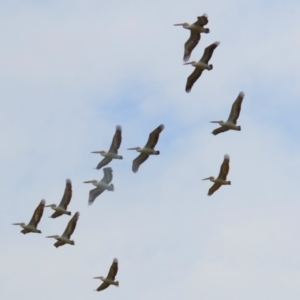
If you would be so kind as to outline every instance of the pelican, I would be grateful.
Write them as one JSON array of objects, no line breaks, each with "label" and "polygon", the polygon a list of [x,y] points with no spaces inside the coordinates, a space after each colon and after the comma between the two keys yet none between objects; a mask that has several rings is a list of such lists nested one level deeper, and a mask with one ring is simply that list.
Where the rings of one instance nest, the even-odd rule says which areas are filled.
[{"label": "pelican", "polygon": [[121,126],[117,125],[116,128],[116,129],[110,148],[108,152],[101,150],[103,151],[94,151],[90,153],[96,153],[100,154],[104,157],[97,166],[96,169],[100,169],[108,164],[113,160],[111,159],[123,159],[123,157],[119,155],[118,154],[118,150],[120,146],[122,139],[122,138],[121,134],[122,130]]},{"label": "pelican", "polygon": [[71,212],[67,211],[67,208],[71,200],[72,196],[72,184],[70,180],[71,179],[66,179],[66,184],[64,194],[62,199],[59,205],[58,206],[55,204],[47,205],[44,207],[51,207],[55,212],[49,217],[51,218],[55,218],[60,216],[64,214],[69,215],[71,215]]},{"label": "pelican", "polygon": [[54,246],[57,248],[65,244],[75,245],[75,244],[74,240],[70,240],[70,238],[74,231],[76,227],[77,222],[80,215],[79,212],[76,212],[69,222],[62,236],[57,235],[49,236],[45,237],[48,238],[54,238],[58,241],[54,243]]},{"label": "pelican", "polygon": [[141,153],[138,157],[133,160],[132,170],[135,174],[137,172],[141,164],[148,159],[149,155],[159,155],[160,151],[153,150],[158,141],[160,133],[161,133],[164,128],[164,124],[162,124],[159,126],[153,131],[149,134],[149,137],[147,142],[144,148],[137,147],[133,148],[128,148],[128,150],[136,150],[136,151]]},{"label": "pelican", "polygon": [[106,278],[102,277],[104,276],[94,277],[94,279],[99,279],[103,281],[103,283],[94,291],[100,291],[105,289],[111,285],[119,286],[119,282],[117,281],[115,281],[115,276],[117,275],[118,269],[118,262],[117,258],[114,258],[108,274]]},{"label": "pelican", "polygon": [[239,131],[241,130],[241,126],[237,126],[236,123],[239,116],[243,99],[245,95],[243,92],[240,92],[237,98],[232,105],[231,111],[228,119],[226,122],[222,121],[211,121],[211,123],[217,123],[222,126],[218,128],[214,130],[213,130],[212,134],[216,135],[223,132],[230,130],[235,130]]},{"label": "pelican", "polygon": [[104,173],[104,177],[99,181],[96,180],[84,181],[84,183],[91,183],[97,187],[94,189],[90,190],[89,194],[89,198],[88,202],[90,206],[91,205],[97,197],[101,194],[106,190],[110,191],[114,191],[114,185],[109,183],[112,181],[113,178],[112,171],[113,173],[112,168],[109,167],[103,168]]},{"label": "pelican", "polygon": [[190,64],[195,67],[195,69],[192,74],[188,77],[186,85],[186,91],[188,94],[191,90],[194,84],[198,79],[201,75],[204,69],[211,70],[213,69],[213,65],[211,64],[208,65],[208,63],[211,58],[213,53],[216,48],[220,43],[221,42],[216,42],[205,48],[204,53],[201,59],[197,62],[195,61],[184,63],[184,65],[186,65]]},{"label": "pelican", "polygon": [[193,50],[197,45],[200,40],[201,37],[201,33],[208,33],[211,31],[207,28],[202,27],[208,23],[208,19],[206,14],[202,15],[204,16],[197,17],[198,20],[194,23],[190,25],[189,23],[184,23],[174,24],[174,26],[181,26],[186,29],[190,30],[190,36],[184,46],[185,50],[184,51],[184,55],[183,59],[186,63],[188,61]]},{"label": "pelican", "polygon": [[14,223],[11,225],[19,225],[24,229],[20,231],[24,234],[32,232],[35,233],[41,233],[41,231],[37,229],[37,226],[39,223],[43,214],[45,203],[46,203],[44,199],[43,198],[35,210],[32,217],[30,221],[27,225],[24,223]]},{"label": "pelican", "polygon": [[218,178],[210,177],[203,179],[204,180],[209,180],[213,182],[215,182],[209,190],[208,193],[209,197],[211,195],[223,185],[231,185],[231,181],[227,181],[226,178],[229,171],[229,162],[230,160],[228,155],[226,154],[225,154],[223,162],[220,169],[220,174],[219,172]]}]

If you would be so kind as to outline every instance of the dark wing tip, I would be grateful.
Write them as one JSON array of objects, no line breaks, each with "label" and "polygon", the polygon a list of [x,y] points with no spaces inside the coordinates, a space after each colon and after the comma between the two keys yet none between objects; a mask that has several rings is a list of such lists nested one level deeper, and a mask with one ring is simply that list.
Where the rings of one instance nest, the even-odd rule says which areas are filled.
[{"label": "dark wing tip", "polygon": [[40,204],[45,205],[46,203],[45,199],[42,199],[40,203]]},{"label": "dark wing tip", "polygon": [[68,177],[66,180],[66,184],[67,183],[71,184],[71,181]]},{"label": "dark wing tip", "polygon": [[238,96],[242,98],[244,98],[245,94],[245,93],[241,91]]},{"label": "dark wing tip", "polygon": [[113,261],[114,263],[118,263],[118,259],[116,258],[114,258]]},{"label": "dark wing tip", "polygon": [[122,129],[123,128],[119,125],[117,125],[116,128],[116,130],[121,131]]},{"label": "dark wing tip", "polygon": [[227,154],[225,154],[224,157],[224,159],[229,160],[230,160],[230,156]]},{"label": "dark wing tip", "polygon": [[80,214],[79,212],[76,212],[74,215],[75,218],[79,218]]},{"label": "dark wing tip", "polygon": [[161,124],[159,127],[161,131],[165,128],[164,124]]},{"label": "dark wing tip", "polygon": [[220,43],[221,42],[217,41],[212,44],[216,45],[216,47],[220,45]]}]

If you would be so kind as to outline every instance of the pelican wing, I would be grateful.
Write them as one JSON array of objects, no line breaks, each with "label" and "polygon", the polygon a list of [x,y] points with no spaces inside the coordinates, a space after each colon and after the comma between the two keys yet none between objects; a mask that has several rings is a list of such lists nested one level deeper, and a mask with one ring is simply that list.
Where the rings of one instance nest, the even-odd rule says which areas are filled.
[{"label": "pelican wing", "polygon": [[116,259],[114,259],[109,271],[108,276],[107,274],[107,279],[115,280],[115,277],[118,271],[118,260]]},{"label": "pelican wing", "polygon": [[161,133],[164,128],[164,125],[162,124],[160,125],[154,130],[149,134],[149,137],[147,142],[145,146],[145,147],[149,148],[154,149],[154,148],[158,141],[160,133]]},{"label": "pelican wing", "polygon": [[210,189],[209,188],[208,194],[209,196],[213,194],[214,192],[220,188],[221,184],[217,183],[214,183]]},{"label": "pelican wing", "polygon": [[191,30],[190,32],[190,36],[186,43],[185,42],[184,49],[184,55],[183,59],[186,63],[188,61],[193,50],[197,45],[199,42],[201,37],[200,33],[196,32]]},{"label": "pelican wing", "polygon": [[94,202],[97,197],[105,191],[105,189],[101,187],[97,187],[95,188],[91,190],[90,189],[88,203],[90,205]]},{"label": "pelican wing", "polygon": [[109,184],[112,180],[113,179],[112,168],[108,167],[103,169],[104,173],[104,176],[101,181],[107,183],[105,184]]},{"label": "pelican wing", "polygon": [[240,92],[237,98],[233,104],[231,110],[228,120],[228,121],[234,123],[232,124],[236,124],[238,118],[240,113],[242,102],[244,97],[244,93],[242,92]]},{"label": "pelican wing", "polygon": [[214,43],[209,46],[205,48],[204,53],[201,59],[199,60],[202,62],[208,64],[208,63],[211,58],[213,53],[216,48],[220,43],[218,42],[216,42]]},{"label": "pelican wing", "polygon": [[140,153],[140,155],[136,157],[133,161],[132,167],[132,171],[135,173],[137,172],[141,164],[148,159],[149,155],[144,153]]},{"label": "pelican wing", "polygon": [[63,215],[63,213],[56,211],[49,217],[54,218],[56,218],[62,215]]},{"label": "pelican wing", "polygon": [[194,25],[202,27],[206,25],[208,22],[208,18],[206,14],[202,15],[204,16],[197,17],[198,20],[194,23],[192,24]]},{"label": "pelican wing", "polygon": [[194,84],[198,79],[201,75],[203,71],[203,69],[195,68],[191,75],[188,77],[186,85],[186,89],[185,89],[188,94],[191,90]]},{"label": "pelican wing", "polygon": [[226,180],[228,172],[229,172],[229,163],[230,159],[228,155],[226,154],[224,157],[223,163],[222,164],[220,168],[220,172],[218,176],[219,179]]},{"label": "pelican wing", "polygon": [[116,131],[113,138],[112,143],[110,147],[109,152],[113,153],[118,154],[118,150],[120,146],[122,139],[122,134],[121,136],[122,129],[120,125],[117,125],[116,127]]},{"label": "pelican wing", "polygon": [[60,203],[60,204],[58,205],[66,210],[71,200],[72,196],[72,184],[70,179],[66,179],[66,184],[64,194]]},{"label": "pelican wing", "polygon": [[[99,163],[96,168],[97,169],[99,170],[100,169],[108,164],[112,161],[112,158],[104,157]],[[117,150],[116,153],[117,155]]]},{"label": "pelican wing", "polygon": [[97,289],[96,291],[101,291],[107,288],[107,286],[108,288],[110,284],[105,282],[103,282]]},{"label": "pelican wing", "polygon": [[57,248],[65,244],[63,241],[58,240],[58,242],[57,240],[54,244],[54,246]]},{"label": "pelican wing", "polygon": [[66,236],[69,240],[74,231],[76,227],[76,225],[80,215],[79,212],[76,212],[69,222],[62,236]]},{"label": "pelican wing", "polygon": [[220,127],[212,131],[212,134],[217,135],[217,134],[230,130],[228,128],[221,126],[223,127]]},{"label": "pelican wing", "polygon": [[37,228],[37,226],[40,221],[43,214],[45,203],[46,205],[46,201],[43,199],[40,203],[35,210],[31,219],[29,223],[29,225],[33,226],[33,227]]}]

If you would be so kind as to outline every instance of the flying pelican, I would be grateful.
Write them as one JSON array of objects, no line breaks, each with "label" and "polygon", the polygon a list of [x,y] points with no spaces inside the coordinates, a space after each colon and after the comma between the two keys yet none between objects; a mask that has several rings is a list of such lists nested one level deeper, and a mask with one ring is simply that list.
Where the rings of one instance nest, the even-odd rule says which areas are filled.
[{"label": "flying pelican", "polygon": [[210,177],[203,179],[204,180],[209,180],[213,182],[215,182],[209,190],[208,193],[209,197],[211,195],[223,185],[231,185],[231,181],[226,181],[226,178],[229,171],[229,162],[230,160],[228,155],[226,154],[225,154],[223,162],[220,169],[220,174],[219,172],[218,178]]},{"label": "flying pelican", "polygon": [[117,125],[116,128],[116,129],[110,148],[108,152],[101,150],[103,151],[94,151],[90,153],[98,153],[105,157],[101,161],[97,166],[96,169],[100,169],[108,164],[113,160],[111,159],[123,159],[123,157],[119,155],[118,154],[118,150],[120,146],[122,139],[122,135],[121,137],[122,130],[121,126]]},{"label": "flying pelican", "polygon": [[54,246],[57,248],[65,244],[75,245],[75,244],[74,240],[70,240],[70,238],[74,231],[76,227],[77,222],[80,215],[79,212],[76,212],[69,222],[62,236],[57,235],[49,236],[45,237],[48,238],[54,238],[58,241],[54,243]]},{"label": "flying pelican", "polygon": [[115,277],[118,271],[118,262],[117,258],[114,258],[108,274],[106,278],[102,277],[104,276],[94,277],[94,279],[99,279],[103,281],[103,283],[94,291],[100,291],[105,289],[111,285],[119,286],[119,282],[117,281],[115,281]]},{"label": "flying pelican", "polygon": [[133,148],[128,148],[128,150],[136,150],[136,151],[141,153],[138,157],[133,160],[132,170],[135,174],[138,171],[139,167],[142,163],[148,159],[149,155],[159,155],[160,151],[153,150],[158,141],[160,133],[161,133],[164,128],[164,124],[162,124],[159,126],[153,131],[149,134],[149,137],[147,142],[144,148],[137,147]]},{"label": "flying pelican", "polygon": [[237,126],[236,123],[239,116],[243,99],[245,94],[242,92],[240,92],[237,98],[232,105],[231,111],[228,119],[226,122],[222,121],[211,121],[211,123],[217,123],[221,125],[222,126],[218,128],[214,130],[213,130],[212,134],[216,135],[223,132],[230,130],[236,130],[240,131],[241,130],[241,126]]},{"label": "flying pelican", "polygon": [[14,223],[11,225],[20,225],[23,229],[21,232],[24,234],[32,232],[35,233],[41,233],[41,231],[37,229],[37,226],[39,223],[43,214],[44,208],[46,202],[43,198],[35,210],[32,217],[30,221],[27,225],[24,223]]},{"label": "flying pelican", "polygon": [[204,53],[202,57],[198,62],[194,61],[186,63],[183,64],[186,65],[190,64],[195,67],[195,69],[192,74],[188,77],[186,85],[186,91],[188,94],[191,90],[194,84],[198,79],[201,75],[204,69],[210,70],[214,69],[212,64],[208,65],[208,63],[211,58],[213,53],[216,48],[220,43],[221,42],[216,42],[205,48]]},{"label": "flying pelican", "polygon": [[109,183],[112,181],[113,178],[112,171],[113,173],[112,168],[109,167],[103,168],[104,173],[104,177],[100,180],[102,181],[92,180],[83,182],[86,183],[91,183],[97,187],[94,189],[90,190],[89,194],[89,198],[88,202],[90,206],[91,205],[97,197],[101,194],[106,190],[110,191],[114,191],[114,185]]},{"label": "flying pelican", "polygon": [[71,212],[67,211],[67,208],[71,200],[72,196],[72,184],[70,180],[71,179],[66,179],[66,184],[64,194],[60,203],[58,206],[55,204],[47,205],[44,207],[51,207],[55,212],[49,217],[54,218],[55,218],[60,216],[64,214],[71,215]]},{"label": "flying pelican", "polygon": [[186,29],[190,30],[190,36],[184,46],[185,50],[184,51],[184,55],[183,59],[186,63],[188,61],[193,50],[197,45],[200,40],[201,36],[201,33],[208,33],[211,31],[207,28],[202,27],[204,26],[208,23],[208,19],[206,14],[202,15],[204,16],[197,17],[198,20],[194,23],[190,25],[189,23],[184,23],[174,24],[174,26],[181,26]]}]

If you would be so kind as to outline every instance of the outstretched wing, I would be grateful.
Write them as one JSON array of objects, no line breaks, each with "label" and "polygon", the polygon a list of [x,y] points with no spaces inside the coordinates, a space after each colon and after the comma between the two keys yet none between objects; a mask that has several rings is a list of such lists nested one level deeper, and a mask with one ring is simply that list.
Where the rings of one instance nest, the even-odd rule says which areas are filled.
[{"label": "outstretched wing", "polygon": [[56,248],[57,248],[65,244],[65,243],[59,240],[55,242],[54,245]]},{"label": "outstretched wing", "polygon": [[107,183],[105,184],[109,184],[112,181],[113,177],[113,173],[111,172],[113,172],[112,168],[108,167],[103,169],[104,173],[104,176],[101,181]]},{"label": "outstretched wing", "polygon": [[117,125],[116,127],[116,131],[113,138],[112,143],[110,147],[109,152],[111,152],[117,154],[122,140],[122,134],[121,136],[122,129],[120,125]]},{"label": "outstretched wing", "polygon": [[101,187],[97,187],[95,188],[91,190],[90,189],[88,203],[89,205],[93,204],[93,203],[98,196],[103,193],[105,189]]},{"label": "outstretched wing", "polygon": [[133,161],[132,167],[132,171],[135,173],[137,172],[141,164],[148,159],[149,155],[148,155],[144,153],[140,153],[140,155],[136,157]]},{"label": "outstretched wing", "polygon": [[220,188],[221,184],[216,183],[215,182],[209,190],[208,193],[209,196],[213,194],[214,192]]},{"label": "outstretched wing", "polygon": [[69,222],[62,236],[66,236],[69,240],[74,231],[76,227],[76,225],[80,215],[79,212],[76,212]]},{"label": "outstretched wing", "polygon": [[201,37],[200,33],[196,32],[191,30],[190,32],[190,36],[186,43],[185,42],[184,49],[184,55],[183,59],[186,63],[188,61],[190,57],[192,52],[199,42]]},{"label": "outstretched wing", "polygon": [[54,218],[56,218],[62,215],[63,215],[63,213],[58,211],[56,211],[49,217]]},{"label": "outstretched wing", "polygon": [[114,259],[109,271],[108,276],[107,274],[107,279],[115,280],[115,277],[118,271],[118,261],[116,258]]},{"label": "outstretched wing", "polygon": [[229,172],[229,162],[230,160],[229,155],[225,154],[223,162],[220,168],[220,171],[218,177],[219,179],[226,180],[228,172]]},{"label": "outstretched wing", "polygon": [[202,62],[208,64],[208,63],[211,58],[214,51],[220,43],[221,42],[216,42],[210,45],[211,46],[206,47],[203,55],[201,59],[199,60]]},{"label": "outstretched wing", "polygon": [[[100,169],[108,164],[112,161],[112,158],[104,157],[99,163],[96,168],[97,169],[99,170]],[[117,150],[116,153],[117,155]]]},{"label": "outstretched wing", "polygon": [[105,282],[103,282],[97,289],[96,291],[101,291],[107,288],[110,284]]},{"label": "outstretched wing", "polygon": [[60,203],[60,204],[58,205],[66,210],[71,200],[72,196],[72,184],[70,179],[66,179],[66,184],[64,194]]},{"label": "outstretched wing", "polygon": [[195,68],[191,75],[188,77],[186,85],[186,89],[185,89],[188,94],[191,90],[194,84],[198,79],[201,75],[203,71],[203,69]]},{"label": "outstretched wing", "polygon": [[158,141],[160,133],[163,131],[164,127],[163,123],[154,130],[149,134],[149,137],[147,142],[145,146],[145,147],[149,148],[154,149],[154,148]]},{"label": "outstretched wing", "polygon": [[199,17],[197,17],[198,20],[194,23],[192,24],[194,25],[202,27],[206,25],[208,22],[208,18],[206,14],[203,15]]},{"label": "outstretched wing", "polygon": [[37,228],[37,226],[40,221],[43,214],[45,203],[46,205],[46,201],[43,198],[40,203],[35,210],[33,215],[29,223],[29,225],[33,226],[33,227]]},{"label": "outstretched wing", "polygon": [[239,116],[243,99],[245,94],[242,92],[240,92],[237,98],[234,102],[232,106],[231,111],[229,116],[228,121],[234,123],[232,124],[236,124],[237,120]]},{"label": "outstretched wing", "polygon": [[220,127],[212,131],[212,134],[216,135],[223,132],[230,130],[229,129],[225,127]]}]

